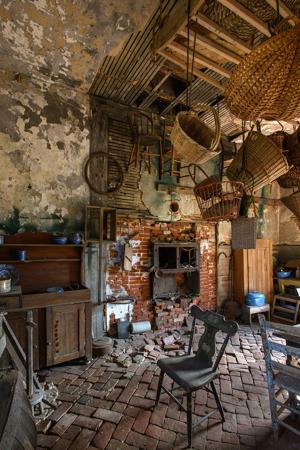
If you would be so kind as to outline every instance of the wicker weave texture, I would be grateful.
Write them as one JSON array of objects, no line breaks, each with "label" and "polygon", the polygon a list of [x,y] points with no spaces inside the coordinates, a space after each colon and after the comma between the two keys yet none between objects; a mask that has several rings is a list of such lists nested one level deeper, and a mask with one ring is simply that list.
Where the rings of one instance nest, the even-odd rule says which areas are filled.
[{"label": "wicker weave texture", "polygon": [[248,218],[246,217],[240,217],[233,221],[232,222],[232,249],[256,249],[257,222],[259,220],[255,217]]},{"label": "wicker weave texture", "polygon": [[239,213],[241,200],[244,192],[243,182],[219,181],[204,185],[201,183],[195,186],[194,191],[201,213],[203,219],[210,222],[217,222],[235,219],[238,217]]},{"label": "wicker weave texture", "polygon": [[286,197],[283,197],[281,200],[288,209],[300,220],[300,192],[296,192]]},{"label": "wicker weave texture", "polygon": [[258,132],[252,131],[247,137],[244,144],[244,150],[246,153],[246,168],[243,168],[243,148],[241,148],[228,168],[226,174],[230,180],[239,180],[243,182],[247,193],[251,193],[274,181],[289,170],[289,166],[287,160],[280,150],[270,139]]},{"label": "wicker weave texture", "polygon": [[293,28],[275,35],[249,53],[236,68],[225,89],[225,97],[228,108],[236,116],[245,120],[255,120],[261,118],[277,120],[287,120],[294,119],[300,116],[300,23]]},{"label": "wicker weave texture", "polygon": [[[215,109],[203,104],[197,106],[198,112],[194,111],[180,112],[176,117],[175,123],[170,136],[174,149],[175,159],[197,164],[206,162],[207,161],[220,153],[221,149],[220,145],[221,131],[219,119],[218,115]],[[210,110],[213,112],[215,120],[215,133],[202,121],[198,117],[199,111]]]}]

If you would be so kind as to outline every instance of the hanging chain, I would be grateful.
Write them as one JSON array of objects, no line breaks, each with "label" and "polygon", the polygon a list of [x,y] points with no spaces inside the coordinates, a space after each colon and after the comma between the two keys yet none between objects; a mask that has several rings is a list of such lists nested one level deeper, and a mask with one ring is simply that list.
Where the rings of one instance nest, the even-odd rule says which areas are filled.
[{"label": "hanging chain", "polygon": [[189,92],[189,53],[190,47],[189,49],[190,37],[190,6],[191,0],[188,0],[187,17],[188,21],[187,26],[187,62],[186,81],[186,104],[189,108],[190,103]]}]

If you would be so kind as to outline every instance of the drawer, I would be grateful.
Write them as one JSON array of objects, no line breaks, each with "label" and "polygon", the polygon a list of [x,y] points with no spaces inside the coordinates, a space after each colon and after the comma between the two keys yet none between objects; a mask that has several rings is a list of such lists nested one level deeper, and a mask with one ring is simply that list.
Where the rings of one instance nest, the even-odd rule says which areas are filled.
[{"label": "drawer", "polygon": [[0,299],[0,311],[12,309],[21,307],[20,301],[20,297],[18,296],[1,296]]}]

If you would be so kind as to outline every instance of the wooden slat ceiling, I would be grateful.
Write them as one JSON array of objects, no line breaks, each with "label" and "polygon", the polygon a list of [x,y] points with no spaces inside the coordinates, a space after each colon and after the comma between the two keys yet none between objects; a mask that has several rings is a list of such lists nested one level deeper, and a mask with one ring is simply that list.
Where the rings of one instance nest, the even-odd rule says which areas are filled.
[{"label": "wooden slat ceiling", "polygon": [[[177,107],[186,108],[186,91],[185,86],[187,59],[187,47],[189,47],[189,65],[190,71],[192,66],[192,51],[195,50],[192,79],[189,91],[190,107],[199,102],[211,104],[222,100],[224,86],[234,68],[251,49],[270,36],[269,25],[273,23],[277,16],[275,0],[190,0],[191,12],[189,30],[187,26],[187,8],[188,0],[162,0],[161,5],[153,14],[143,31],[131,34],[117,57],[106,57],[97,74],[90,90],[91,94],[141,108],[146,110],[160,100],[160,93],[165,83],[170,83],[170,80],[180,81],[181,92],[175,94],[166,106],[160,107],[159,112],[164,115],[175,114]],[[224,102],[219,106],[223,133],[230,134],[237,132],[238,125],[232,120]],[[297,8],[297,0],[279,0],[281,18],[299,15]],[[293,19],[289,22],[293,26]]]}]

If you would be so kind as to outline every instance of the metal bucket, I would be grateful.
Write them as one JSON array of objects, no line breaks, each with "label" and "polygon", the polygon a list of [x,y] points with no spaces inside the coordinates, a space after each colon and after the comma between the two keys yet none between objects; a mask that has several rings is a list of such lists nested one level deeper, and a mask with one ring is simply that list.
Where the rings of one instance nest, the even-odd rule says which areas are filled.
[{"label": "metal bucket", "polygon": [[11,278],[0,278],[0,293],[6,293],[11,291]]}]

